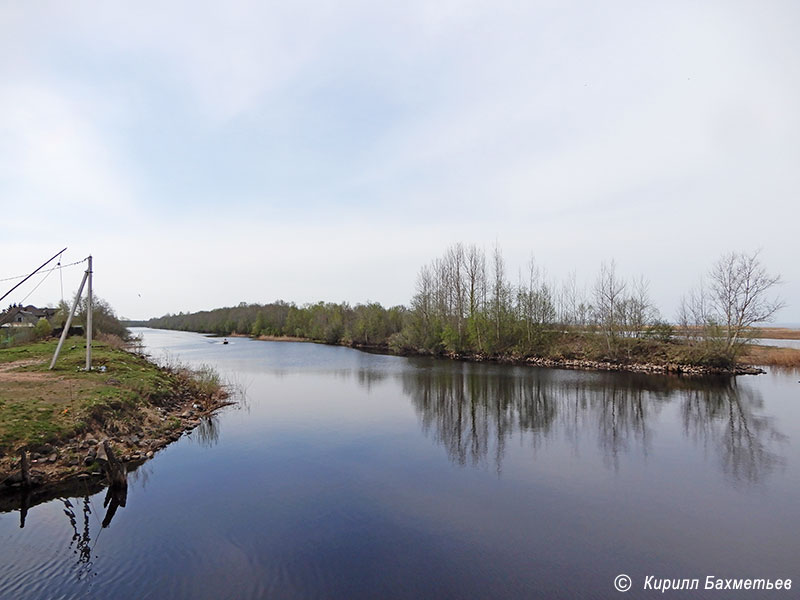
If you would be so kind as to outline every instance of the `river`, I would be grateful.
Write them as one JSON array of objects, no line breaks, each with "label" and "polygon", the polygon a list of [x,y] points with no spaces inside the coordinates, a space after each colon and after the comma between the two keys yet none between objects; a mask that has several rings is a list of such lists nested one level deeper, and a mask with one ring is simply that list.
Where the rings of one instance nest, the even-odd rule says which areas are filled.
[{"label": "river", "polygon": [[[704,380],[636,374],[587,372],[387,356],[325,345],[230,338],[230,343],[193,333],[142,329],[145,345],[153,358],[172,357],[191,365],[210,364],[245,393],[239,405],[225,409],[129,475],[127,503],[108,519],[104,493],[75,493],[31,508],[21,529],[19,512],[0,513],[0,598],[139,598],[618,598],[612,582],[619,573],[631,576],[635,598],[662,596],[641,590],[646,577],[700,578],[700,589],[677,597],[725,598],[725,592],[702,590],[705,577],[800,579],[800,466],[800,372],[771,370],[766,375]],[[796,597],[796,592],[738,592],[735,597]]]}]

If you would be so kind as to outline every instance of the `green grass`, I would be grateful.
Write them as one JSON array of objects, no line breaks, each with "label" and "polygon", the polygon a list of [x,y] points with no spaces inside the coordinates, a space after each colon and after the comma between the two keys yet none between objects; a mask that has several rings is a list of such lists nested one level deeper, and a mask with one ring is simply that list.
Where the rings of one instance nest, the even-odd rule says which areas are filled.
[{"label": "green grass", "polygon": [[[0,350],[0,455],[14,452],[21,446],[31,447],[68,438],[87,429],[110,426],[114,429],[124,429],[140,419],[139,408],[159,406],[182,391],[209,392],[219,383],[214,372],[202,373],[197,383],[178,372],[165,371],[141,357],[96,341],[93,345],[93,371],[82,371],[85,364],[85,340],[81,338],[67,339],[54,371],[47,370],[57,343],[53,339]],[[25,361],[3,373],[3,366]]]}]

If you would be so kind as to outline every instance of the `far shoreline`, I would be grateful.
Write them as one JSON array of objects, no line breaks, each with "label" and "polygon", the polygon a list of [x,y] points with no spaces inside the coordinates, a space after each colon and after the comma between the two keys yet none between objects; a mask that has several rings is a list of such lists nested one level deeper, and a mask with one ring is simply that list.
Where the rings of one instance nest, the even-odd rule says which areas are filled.
[{"label": "far shoreline", "polygon": [[[474,363],[486,363],[503,364],[511,366],[527,366],[601,372],[620,372],[673,375],[694,377],[754,375],[767,373],[762,367],[775,366],[787,366],[780,361],[769,362],[772,349],[777,350],[779,358],[788,357],[800,364],[800,350],[790,348],[750,345],[743,356],[759,356],[762,360],[757,362],[743,361],[731,368],[695,365],[673,362],[648,362],[553,358],[530,356],[520,356],[512,354],[494,355],[448,352],[439,354],[417,351],[395,351],[384,345],[372,345],[353,342],[342,342],[334,343],[292,336],[250,335],[234,333],[228,336],[213,336],[218,337],[245,338],[260,341],[314,343],[329,346],[347,347],[367,352],[391,356],[424,357]],[[758,339],[800,339],[800,330],[791,330],[775,327],[797,337],[771,338],[756,337]],[[194,332],[203,335],[208,335],[203,332]]]}]

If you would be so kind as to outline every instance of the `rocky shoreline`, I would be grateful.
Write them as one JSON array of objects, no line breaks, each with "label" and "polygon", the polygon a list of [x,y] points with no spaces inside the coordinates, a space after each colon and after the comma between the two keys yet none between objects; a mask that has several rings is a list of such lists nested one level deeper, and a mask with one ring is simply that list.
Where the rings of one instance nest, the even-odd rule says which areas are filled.
[{"label": "rocky shoreline", "polygon": [[738,365],[732,369],[672,363],[661,364],[653,363],[618,363],[603,361],[577,360],[558,360],[538,358],[528,358],[523,362],[530,365],[557,368],[604,371],[619,371],[641,373],[664,374],[675,374],[689,376],[728,375],[732,376],[741,375],[754,375],[766,373],[763,369],[753,366]]},{"label": "rocky shoreline", "polygon": [[576,370],[626,372],[653,374],[667,374],[696,377],[715,376],[757,375],[767,373],[764,369],[754,365],[740,365],[730,368],[675,363],[604,361],[585,359],[548,358],[538,357],[524,357],[512,355],[492,355],[452,352],[440,354],[410,350],[396,351],[385,345],[367,344],[352,342],[331,343],[303,338],[267,336],[251,336],[233,333],[230,337],[240,337],[263,341],[298,341],[348,347],[378,354],[398,356],[423,356],[468,362],[483,363],[487,362],[520,366],[532,366]]},{"label": "rocky shoreline", "polygon": [[0,474],[0,511],[13,509],[19,506],[19,496],[32,495],[46,499],[53,497],[51,490],[73,487],[75,483],[83,482],[99,491],[109,483],[97,453],[102,453],[102,442],[108,440],[113,452],[128,472],[155,456],[157,452],[186,435],[190,434],[205,421],[210,420],[216,411],[234,403],[227,401],[228,393],[222,393],[219,397],[198,402],[197,398],[178,397],[167,406],[151,407],[155,418],[145,419],[130,432],[123,435],[109,435],[98,427],[73,438],[57,443],[48,443],[28,448],[27,458],[29,465],[29,485],[24,485],[22,464],[23,459],[18,457],[5,464]]},{"label": "rocky shoreline", "polygon": [[757,375],[767,373],[761,367],[750,365],[736,365],[733,369],[676,363],[649,363],[601,361],[585,359],[560,359],[536,357],[523,357],[511,355],[489,355],[465,353],[451,353],[437,354],[410,351],[396,352],[385,346],[368,345],[352,343],[345,345],[358,349],[379,354],[406,356],[424,356],[468,362],[504,364],[518,366],[530,366],[576,370],[626,372],[656,374],[667,374],[696,377],[715,376]]}]

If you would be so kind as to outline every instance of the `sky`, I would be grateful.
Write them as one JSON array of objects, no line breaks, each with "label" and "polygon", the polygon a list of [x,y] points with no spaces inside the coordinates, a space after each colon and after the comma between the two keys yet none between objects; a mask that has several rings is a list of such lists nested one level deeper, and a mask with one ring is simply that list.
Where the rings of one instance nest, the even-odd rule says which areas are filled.
[{"label": "sky", "polygon": [[[800,109],[800,4],[794,1],[648,2],[491,1],[317,2],[0,2],[0,280],[30,272],[64,246],[63,264],[94,256],[94,290],[125,317],[137,319],[249,302],[377,301],[385,305],[407,304],[413,294],[418,270],[455,242],[502,248],[512,281],[532,254],[554,283],[572,274],[589,290],[603,261],[614,259],[620,276],[648,278],[652,296],[665,318],[673,319],[679,302],[724,252],[760,250],[764,266],[784,279],[778,294],[788,303],[776,320],[800,323]],[[78,289],[80,265],[29,282],[3,301],[53,305]],[[0,281],[0,295],[15,282]]]}]

